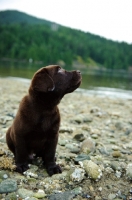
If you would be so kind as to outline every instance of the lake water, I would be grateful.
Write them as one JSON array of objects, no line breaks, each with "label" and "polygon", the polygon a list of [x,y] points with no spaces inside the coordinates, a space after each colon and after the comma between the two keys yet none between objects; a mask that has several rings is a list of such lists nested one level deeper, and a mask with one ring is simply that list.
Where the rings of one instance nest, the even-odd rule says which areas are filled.
[{"label": "lake water", "polygon": [[[81,86],[81,88],[86,89],[101,88],[115,88],[128,90],[132,90],[132,71],[131,73],[126,71],[115,71],[111,70],[107,71],[101,70],[97,70],[83,69],[79,71],[81,71],[83,79]],[[19,77],[31,79],[35,71],[44,66],[43,65],[43,64],[36,63],[36,64],[20,62],[16,62],[2,61],[0,63],[0,76],[3,77]],[[73,69],[69,67],[68,70],[75,70]]]}]

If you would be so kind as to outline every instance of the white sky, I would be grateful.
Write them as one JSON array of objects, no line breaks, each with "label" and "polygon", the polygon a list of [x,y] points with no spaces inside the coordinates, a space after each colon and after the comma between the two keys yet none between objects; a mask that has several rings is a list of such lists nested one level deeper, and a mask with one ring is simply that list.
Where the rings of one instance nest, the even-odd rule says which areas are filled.
[{"label": "white sky", "polygon": [[104,37],[110,39],[120,41],[124,41],[132,44],[132,0],[0,0],[0,10],[13,9],[25,12],[39,18],[45,19],[70,27],[93,33]]}]

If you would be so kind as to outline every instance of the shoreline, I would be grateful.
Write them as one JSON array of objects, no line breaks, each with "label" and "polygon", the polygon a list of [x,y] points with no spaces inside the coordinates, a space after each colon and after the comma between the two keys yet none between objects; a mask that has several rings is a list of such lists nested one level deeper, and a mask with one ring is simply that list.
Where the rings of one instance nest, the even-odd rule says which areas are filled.
[{"label": "shoreline", "polygon": [[[74,92],[76,92],[83,93],[88,96],[90,95],[91,96],[98,96],[103,98],[106,97],[112,98],[127,99],[132,100],[132,91],[130,90],[120,89],[116,88],[102,87],[90,87],[89,89],[79,88]],[[25,83],[30,84],[31,79],[24,78],[18,77],[12,77],[8,76],[10,77],[0,77],[1,80],[1,78],[4,79],[15,80],[20,82],[24,82]]]}]

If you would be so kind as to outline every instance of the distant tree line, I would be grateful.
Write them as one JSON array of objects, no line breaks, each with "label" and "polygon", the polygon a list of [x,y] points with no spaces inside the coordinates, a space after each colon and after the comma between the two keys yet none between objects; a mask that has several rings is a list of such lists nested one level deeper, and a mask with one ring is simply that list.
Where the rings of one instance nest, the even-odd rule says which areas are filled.
[{"label": "distant tree line", "polygon": [[72,65],[73,61],[77,61],[81,60],[81,62],[87,66],[91,66],[93,62],[98,66],[101,66],[106,68],[119,69],[128,69],[129,66],[132,66],[132,46],[124,42],[121,43],[112,41],[92,34],[57,25],[54,27],[47,25],[49,24],[42,25],[44,24],[35,24],[35,25],[24,23],[19,23],[15,24],[6,24],[0,25],[0,58],[6,58],[4,57],[15,59],[24,59],[28,60],[31,58],[34,60],[42,61],[46,64],[57,63],[60,61],[65,63],[67,65]]}]

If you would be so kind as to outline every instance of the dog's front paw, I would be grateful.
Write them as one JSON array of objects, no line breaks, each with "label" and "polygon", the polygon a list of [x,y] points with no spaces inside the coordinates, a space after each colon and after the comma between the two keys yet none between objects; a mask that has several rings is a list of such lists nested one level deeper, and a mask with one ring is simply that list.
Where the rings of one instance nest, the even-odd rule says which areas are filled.
[{"label": "dog's front paw", "polygon": [[22,173],[29,169],[28,164],[16,164],[16,171],[20,173]]},{"label": "dog's front paw", "polygon": [[50,165],[47,167],[47,171],[50,176],[52,176],[54,174],[62,173],[62,170],[60,166],[55,164],[54,165]]}]

